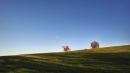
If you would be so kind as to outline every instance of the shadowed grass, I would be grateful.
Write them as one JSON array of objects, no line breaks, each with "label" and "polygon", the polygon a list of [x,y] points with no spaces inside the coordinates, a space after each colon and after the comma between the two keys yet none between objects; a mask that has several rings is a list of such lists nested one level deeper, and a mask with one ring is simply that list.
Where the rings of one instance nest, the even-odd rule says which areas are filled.
[{"label": "shadowed grass", "polygon": [[110,47],[105,48],[91,49],[87,50],[83,50],[68,52],[53,53],[39,54],[32,54],[24,55],[14,56],[10,56],[0,57],[0,73],[130,73],[130,46],[128,45],[124,46]]}]

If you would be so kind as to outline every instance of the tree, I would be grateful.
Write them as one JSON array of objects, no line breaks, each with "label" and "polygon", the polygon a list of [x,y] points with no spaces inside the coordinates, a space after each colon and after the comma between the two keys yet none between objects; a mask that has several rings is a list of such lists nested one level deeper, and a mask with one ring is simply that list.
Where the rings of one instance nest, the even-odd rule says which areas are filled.
[{"label": "tree", "polygon": [[70,50],[69,46],[63,46],[64,50],[64,52],[66,52],[70,51]]},{"label": "tree", "polygon": [[94,48],[99,48],[99,43],[95,41],[94,40],[91,44],[91,47]]}]

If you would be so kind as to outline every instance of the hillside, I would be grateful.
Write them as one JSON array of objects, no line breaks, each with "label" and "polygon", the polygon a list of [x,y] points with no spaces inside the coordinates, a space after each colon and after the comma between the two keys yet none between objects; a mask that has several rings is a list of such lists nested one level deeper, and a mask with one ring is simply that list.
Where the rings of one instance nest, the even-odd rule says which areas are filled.
[{"label": "hillside", "polygon": [[120,46],[110,47],[95,49],[83,50],[68,52],[51,53],[41,54],[30,54],[26,55],[10,56],[6,56],[0,57],[0,73],[130,73],[130,45],[126,45],[124,46]]}]

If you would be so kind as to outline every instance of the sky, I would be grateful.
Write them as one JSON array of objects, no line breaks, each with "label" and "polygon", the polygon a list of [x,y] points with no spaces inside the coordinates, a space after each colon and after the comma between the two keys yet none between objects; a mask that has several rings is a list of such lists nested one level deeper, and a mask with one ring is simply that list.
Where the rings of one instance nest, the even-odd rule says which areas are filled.
[{"label": "sky", "polygon": [[58,52],[64,51],[63,50],[62,46],[66,45],[70,46],[71,50],[79,50],[87,48],[89,49],[90,47],[90,43],[95,40],[99,42],[101,47],[124,45],[130,44],[130,0],[0,0],[0,55],[11,55],[20,54],[37,53]]}]

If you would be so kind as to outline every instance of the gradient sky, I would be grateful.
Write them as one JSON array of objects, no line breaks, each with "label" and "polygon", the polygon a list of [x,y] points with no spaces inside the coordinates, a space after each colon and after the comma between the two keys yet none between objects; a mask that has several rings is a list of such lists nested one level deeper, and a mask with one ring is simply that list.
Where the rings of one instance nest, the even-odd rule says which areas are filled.
[{"label": "gradient sky", "polygon": [[0,0],[0,55],[22,54],[25,53],[50,52],[63,51],[62,46],[65,45],[69,45],[72,50],[77,50],[86,48],[90,48],[90,43],[94,40],[98,41],[102,47],[119,45],[130,44],[130,0]]}]

